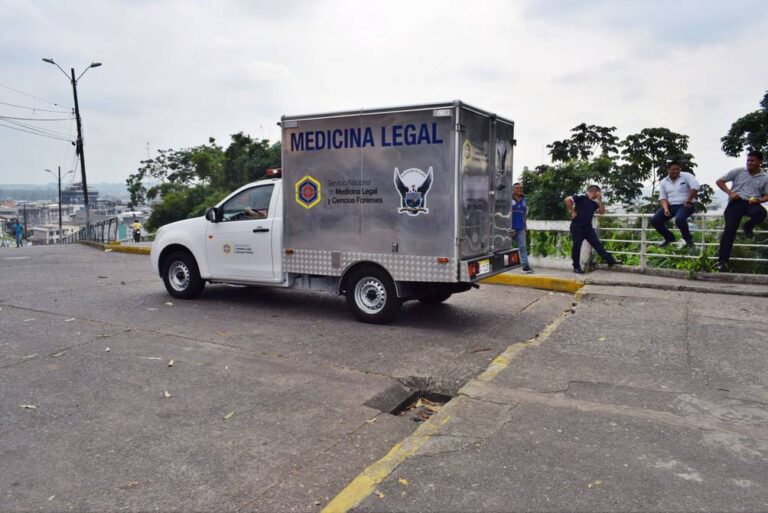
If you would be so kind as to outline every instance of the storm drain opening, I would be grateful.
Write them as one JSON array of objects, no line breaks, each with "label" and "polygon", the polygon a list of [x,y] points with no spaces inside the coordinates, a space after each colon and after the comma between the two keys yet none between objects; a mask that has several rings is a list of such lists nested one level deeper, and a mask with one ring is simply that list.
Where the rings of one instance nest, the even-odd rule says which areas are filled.
[{"label": "storm drain opening", "polygon": [[447,402],[451,400],[450,396],[438,393],[418,391],[410,396],[388,413],[393,415],[407,418],[418,423],[424,422],[439,411]]}]

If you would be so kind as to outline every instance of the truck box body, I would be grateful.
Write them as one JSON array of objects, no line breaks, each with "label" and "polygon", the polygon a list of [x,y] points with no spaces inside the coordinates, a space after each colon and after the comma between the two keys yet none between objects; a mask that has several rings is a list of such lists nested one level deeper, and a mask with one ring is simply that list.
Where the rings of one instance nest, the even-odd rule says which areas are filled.
[{"label": "truck box body", "polygon": [[[511,250],[512,151],[514,144],[514,123],[457,101],[450,103],[303,116],[282,117],[283,140],[283,272],[336,276],[358,261],[376,262],[386,269],[396,281],[431,282],[473,281],[502,271],[518,263],[516,250]],[[483,261],[480,273],[469,273],[467,261]]]}]

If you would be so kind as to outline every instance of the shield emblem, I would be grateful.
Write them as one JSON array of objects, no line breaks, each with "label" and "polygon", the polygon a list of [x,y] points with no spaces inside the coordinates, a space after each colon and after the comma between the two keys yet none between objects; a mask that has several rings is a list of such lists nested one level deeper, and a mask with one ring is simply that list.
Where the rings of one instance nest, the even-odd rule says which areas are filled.
[{"label": "shield emblem", "polygon": [[405,196],[405,202],[407,207],[412,208],[416,208],[420,206],[421,202],[421,193],[414,191],[408,191]]}]

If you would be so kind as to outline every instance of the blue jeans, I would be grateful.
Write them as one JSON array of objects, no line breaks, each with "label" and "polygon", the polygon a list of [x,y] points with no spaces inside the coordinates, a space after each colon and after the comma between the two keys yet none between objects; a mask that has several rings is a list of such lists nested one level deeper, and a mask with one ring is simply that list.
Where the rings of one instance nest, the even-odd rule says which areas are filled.
[{"label": "blue jeans", "polygon": [[18,234],[15,236],[16,240],[16,247],[21,247],[22,245],[22,235],[20,234]]},{"label": "blue jeans", "polygon": [[658,210],[651,219],[651,223],[659,234],[668,242],[674,242],[675,238],[671,231],[667,228],[666,224],[671,218],[675,218],[675,224],[679,229],[683,238],[687,243],[692,242],[692,238],[687,220],[693,213],[693,206],[687,208],[681,203],[676,205],[669,205],[670,217],[665,216],[663,208]]},{"label": "blue jeans", "polygon": [[526,239],[526,230],[515,230],[515,240],[518,250],[520,258],[520,261],[523,266],[529,266]]}]

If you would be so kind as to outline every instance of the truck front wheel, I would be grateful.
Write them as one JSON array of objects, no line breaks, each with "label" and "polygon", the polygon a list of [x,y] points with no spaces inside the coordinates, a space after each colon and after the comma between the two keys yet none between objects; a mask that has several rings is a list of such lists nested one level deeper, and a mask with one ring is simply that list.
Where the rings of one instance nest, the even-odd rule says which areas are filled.
[{"label": "truck front wheel", "polygon": [[205,281],[201,279],[199,271],[194,257],[189,253],[182,251],[177,251],[168,256],[164,261],[162,275],[167,291],[174,297],[182,299],[191,299],[200,295],[205,287]]},{"label": "truck front wheel", "polygon": [[350,277],[346,293],[347,302],[356,318],[367,323],[384,324],[393,320],[400,310],[402,302],[397,296],[395,284],[388,274],[380,269],[371,267],[355,270]]}]

